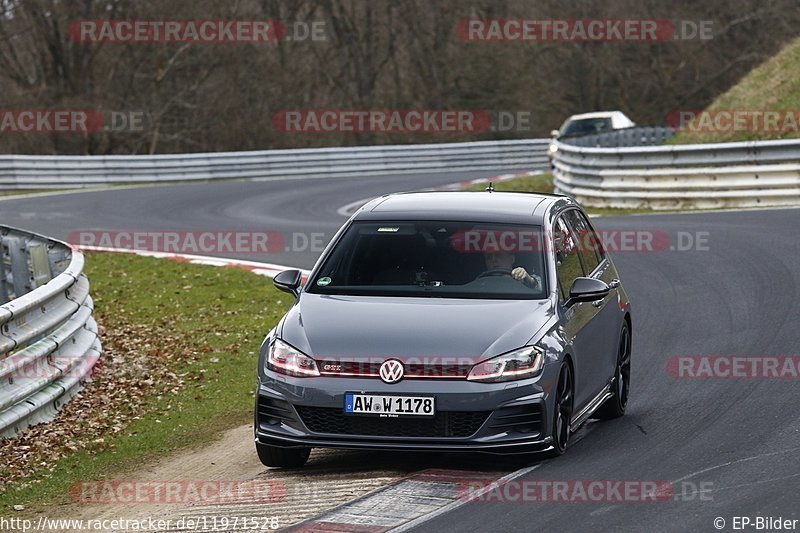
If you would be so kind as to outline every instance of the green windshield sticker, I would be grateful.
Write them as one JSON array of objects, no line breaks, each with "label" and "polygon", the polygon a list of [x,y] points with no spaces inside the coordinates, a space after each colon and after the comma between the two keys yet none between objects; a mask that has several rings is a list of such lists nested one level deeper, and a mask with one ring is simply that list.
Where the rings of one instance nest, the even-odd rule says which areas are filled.
[{"label": "green windshield sticker", "polygon": [[322,277],[317,281],[317,285],[320,286],[326,286],[332,282],[330,281],[332,281],[330,277]]}]

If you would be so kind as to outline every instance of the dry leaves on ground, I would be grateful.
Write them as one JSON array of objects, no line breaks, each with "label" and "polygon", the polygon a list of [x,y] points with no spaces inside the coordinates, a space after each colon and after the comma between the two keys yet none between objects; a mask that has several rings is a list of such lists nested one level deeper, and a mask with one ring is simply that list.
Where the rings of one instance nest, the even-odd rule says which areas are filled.
[{"label": "dry leaves on ground", "polygon": [[170,319],[163,319],[157,324],[140,325],[132,323],[119,324],[119,316],[115,318],[115,327],[107,329],[101,326],[105,321],[103,315],[99,315],[100,335],[104,352],[92,377],[81,392],[62,409],[54,421],[29,428],[18,438],[0,440],[0,493],[13,485],[21,488],[32,481],[23,480],[34,473],[45,471],[44,478],[53,470],[55,461],[79,450],[84,450],[90,454],[108,447],[108,438],[124,431],[131,421],[141,416],[151,400],[177,393],[184,385],[186,376],[178,375],[174,369],[197,360],[197,339],[189,339],[178,333]]}]

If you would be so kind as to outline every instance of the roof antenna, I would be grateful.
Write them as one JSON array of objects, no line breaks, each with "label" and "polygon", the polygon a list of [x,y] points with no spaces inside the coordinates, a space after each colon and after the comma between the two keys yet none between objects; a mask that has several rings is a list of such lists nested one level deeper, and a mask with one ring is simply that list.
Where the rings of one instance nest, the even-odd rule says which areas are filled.
[{"label": "roof antenna", "polygon": [[484,190],[490,193],[494,192],[493,182],[489,182],[488,186]]}]

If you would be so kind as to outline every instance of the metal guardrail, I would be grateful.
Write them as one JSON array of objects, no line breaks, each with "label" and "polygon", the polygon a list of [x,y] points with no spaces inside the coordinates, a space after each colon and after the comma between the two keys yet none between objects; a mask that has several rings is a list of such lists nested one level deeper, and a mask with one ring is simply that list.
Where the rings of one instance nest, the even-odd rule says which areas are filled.
[{"label": "metal guardrail", "polygon": [[83,254],[62,242],[7,226],[0,226],[2,268],[0,272],[0,368],[0,437],[13,437],[31,425],[51,419],[59,408],[79,391],[101,354],[97,326],[92,316],[93,306],[87,277],[82,273],[84,262]]},{"label": "metal guardrail", "polygon": [[547,163],[545,151],[550,139],[529,139],[456,143],[280,150],[240,152],[125,156],[48,156],[0,155],[0,189],[42,189],[83,187],[107,184],[176,182],[192,180],[250,179],[275,179],[297,177],[322,178],[423,172],[427,173],[480,170],[525,170],[544,167]]},{"label": "metal guardrail", "polygon": [[570,195],[586,206],[622,208],[650,208],[654,209],[752,207],[800,205],[800,139],[787,140],[735,142],[726,143],[608,148],[583,147],[558,141],[554,161],[554,181],[556,192]]}]

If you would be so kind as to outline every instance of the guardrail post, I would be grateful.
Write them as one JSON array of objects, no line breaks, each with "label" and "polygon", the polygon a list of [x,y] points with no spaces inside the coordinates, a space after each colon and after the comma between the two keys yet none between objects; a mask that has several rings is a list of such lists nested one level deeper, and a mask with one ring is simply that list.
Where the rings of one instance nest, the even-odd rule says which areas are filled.
[{"label": "guardrail post", "polygon": [[24,240],[18,237],[8,237],[6,240],[8,247],[11,265],[11,283],[13,287],[13,294],[12,299],[17,298],[29,292],[30,286],[27,251]]}]

